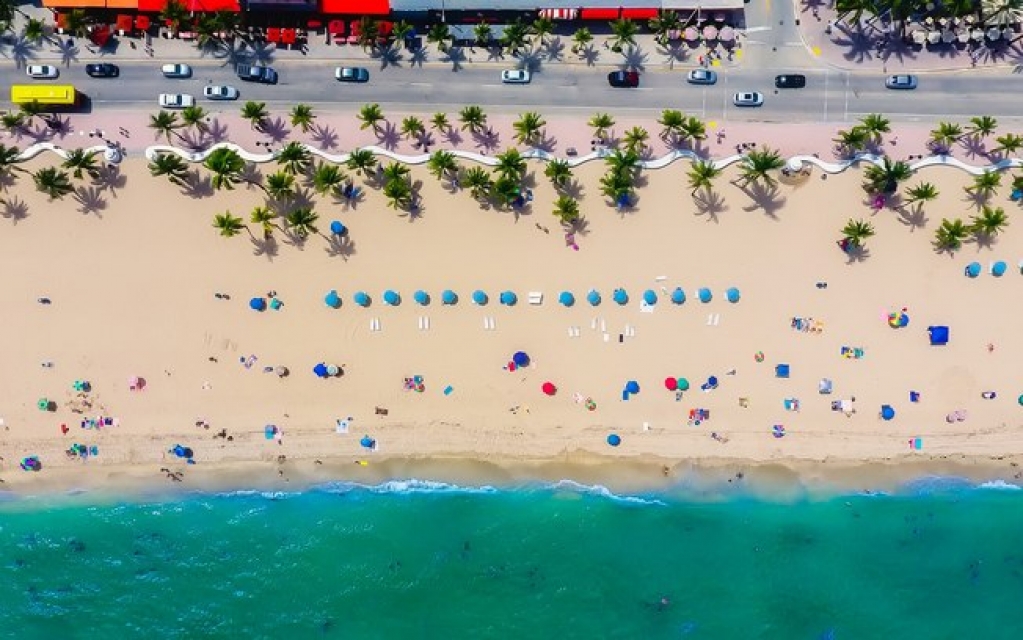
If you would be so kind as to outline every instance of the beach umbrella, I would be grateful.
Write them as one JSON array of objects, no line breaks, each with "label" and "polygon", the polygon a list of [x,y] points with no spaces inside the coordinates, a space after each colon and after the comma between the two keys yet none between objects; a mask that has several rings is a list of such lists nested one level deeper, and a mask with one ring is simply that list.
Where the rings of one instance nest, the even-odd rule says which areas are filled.
[{"label": "beach umbrella", "polygon": [[992,275],[999,277],[1003,276],[1007,269],[1007,264],[1003,261],[997,261],[992,265],[991,270]]},{"label": "beach umbrella", "polygon": [[718,387],[719,381],[716,376],[710,376],[707,381],[708,388],[713,389]]},{"label": "beach umbrella", "polygon": [[517,367],[525,367],[529,365],[530,361],[529,355],[524,352],[520,351],[514,354],[512,360]]},{"label": "beach umbrella", "polygon": [[621,443],[621,439],[619,435],[611,433],[613,434],[608,435],[606,440],[608,445],[614,447],[618,447]]},{"label": "beach umbrella", "polygon": [[176,457],[182,458],[186,457],[186,448],[179,444],[178,444],[173,447],[172,452]]},{"label": "beach umbrella", "polygon": [[600,305],[601,301],[601,297],[598,291],[592,288],[587,295],[587,300],[591,306],[596,306]]},{"label": "beach umbrella", "polygon": [[639,393],[640,389],[638,382],[634,380],[631,380],[626,383],[625,387],[625,391],[630,394],[634,394]]},{"label": "beach umbrella", "polygon": [[549,396],[553,396],[556,394],[557,390],[556,386],[552,383],[548,381],[549,382],[544,382],[541,388],[544,394]]},{"label": "beach umbrella", "polygon": [[739,289],[733,287],[726,290],[726,297],[729,302],[734,303],[738,302],[741,296]]},{"label": "beach umbrella", "polygon": [[332,234],[338,236],[344,236],[347,232],[347,228],[341,221],[335,220],[330,223],[330,230]]},{"label": "beach umbrella", "polygon": [[685,378],[677,378],[677,386],[678,390],[685,391],[689,389],[690,385],[689,381]]},{"label": "beach umbrella", "polygon": [[883,420],[887,421],[892,420],[895,416],[895,411],[893,407],[889,405],[882,405],[880,414]]},{"label": "beach umbrella", "polygon": [[559,303],[567,307],[573,306],[575,302],[574,294],[568,291],[562,291],[559,295]]},{"label": "beach umbrella", "polygon": [[456,293],[453,290],[447,289],[442,292],[442,304],[447,305],[453,305],[457,303],[458,297]]},{"label": "beach umbrella", "polygon": [[280,377],[287,377],[290,373],[288,367],[281,365],[275,366],[274,372]]},{"label": "beach umbrella", "polygon": [[424,306],[428,305],[430,302],[430,297],[428,293],[423,290],[417,290],[414,294],[414,301],[418,304]]},{"label": "beach umbrella", "polygon": [[965,273],[969,278],[975,278],[979,276],[982,271],[982,267],[979,262],[972,262],[966,266]]},{"label": "beach umbrella", "polygon": [[337,365],[332,364],[327,366],[327,372],[328,376],[334,377],[339,375],[341,371]]},{"label": "beach umbrella", "polygon": [[517,304],[517,295],[512,291],[508,290],[501,293],[499,298],[500,304],[508,306],[513,306]]},{"label": "beach umbrella", "polygon": [[623,288],[619,288],[614,290],[613,297],[613,301],[619,305],[623,305],[627,304],[629,300],[627,292]]},{"label": "beach umbrella", "polygon": [[671,377],[665,378],[664,384],[667,390],[672,391],[676,391],[678,388],[678,382],[677,378]]},{"label": "beach umbrella", "polygon": [[658,298],[656,292],[650,289],[643,292],[643,300],[646,305],[656,305]]},{"label": "beach umbrella", "polygon": [[267,307],[266,299],[259,297],[255,297],[250,300],[249,305],[251,309],[256,311],[261,312],[265,311]]},{"label": "beach umbrella", "polygon": [[324,301],[327,306],[336,309],[341,306],[341,300],[336,290],[332,290],[325,296]]},{"label": "beach umbrella", "polygon": [[685,294],[681,287],[676,287],[671,294],[671,302],[678,305],[685,303],[686,298]]},{"label": "beach umbrella", "polygon": [[326,364],[321,362],[315,365],[313,369],[313,373],[318,377],[323,378],[327,377],[328,373],[328,369]]},{"label": "beach umbrella", "polygon": [[474,304],[482,306],[487,304],[489,299],[487,295],[484,291],[480,290],[475,290],[472,295],[472,299]]},{"label": "beach umbrella", "polygon": [[360,446],[367,449],[372,449],[376,446],[376,441],[372,438],[365,434],[360,440]]},{"label": "beach umbrella", "polygon": [[710,302],[712,299],[712,294],[709,289],[704,287],[699,289],[698,296],[701,302],[706,303]]},{"label": "beach umbrella", "polygon": [[40,410],[45,411],[49,410],[50,401],[46,398],[40,398],[37,402],[37,408]]},{"label": "beach umbrella", "polygon": [[358,305],[362,307],[368,307],[370,304],[370,297],[363,291],[357,291],[353,297],[354,302]]},{"label": "beach umbrella", "polygon": [[392,306],[396,306],[400,304],[401,300],[399,294],[393,290],[388,289],[384,292],[383,296],[383,300],[385,304]]}]

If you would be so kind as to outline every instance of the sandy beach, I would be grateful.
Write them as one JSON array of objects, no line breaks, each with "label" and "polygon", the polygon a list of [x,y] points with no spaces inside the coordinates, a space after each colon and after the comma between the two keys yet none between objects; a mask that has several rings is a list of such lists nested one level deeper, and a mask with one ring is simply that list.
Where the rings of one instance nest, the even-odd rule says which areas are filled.
[{"label": "sandy beach", "polygon": [[[597,191],[602,165],[576,169],[585,224],[572,249],[551,210],[556,195],[537,161],[528,163],[533,202],[519,213],[486,209],[417,166],[423,205],[419,216],[398,215],[372,185],[354,208],[311,194],[322,233],[335,218],[349,227],[350,245],[341,256],[318,234],[296,247],[279,232],[274,250],[246,234],[223,239],[212,226],[213,215],[228,210],[244,219],[265,197],[255,186],[191,196],[149,171],[137,155],[123,162],[121,180],[86,214],[73,198],[49,203],[23,173],[7,192],[23,205],[0,237],[0,266],[7,275],[0,389],[2,477],[6,489],[27,493],[56,489],[168,483],[160,469],[184,470],[183,486],[266,486],[333,479],[426,476],[500,483],[561,476],[640,487],[678,480],[694,469],[758,469],[766,479],[785,469],[810,482],[874,488],[933,471],[1013,481],[1022,452],[1017,399],[1023,389],[1015,362],[1023,344],[1015,325],[1023,228],[1011,224],[989,248],[969,242],[953,256],[936,253],[931,240],[940,220],[977,213],[962,191],[971,178],[955,169],[926,169],[908,182],[935,182],[942,195],[923,206],[925,223],[916,228],[890,208],[871,216],[856,170],[823,179],[820,172],[756,201],[734,184],[735,168],[716,181],[716,210],[699,210],[685,184],[685,161],[642,175],[635,207],[619,213]],[[864,259],[851,261],[835,244],[849,218],[868,218],[876,230]],[[85,415],[70,410],[78,380],[91,384]],[[283,307],[257,314],[247,303],[274,291]],[[931,347],[926,330],[931,324],[951,327],[950,344]],[[319,361],[343,366],[344,376],[320,380],[311,371]],[[74,443],[98,447],[99,454],[83,462],[64,453]],[[187,466],[168,451],[177,443],[193,448],[197,464]],[[665,377],[686,377],[693,386],[679,397],[664,386]],[[82,415],[116,418],[110,427],[82,429]],[[21,472],[17,461],[33,454],[44,463],[40,473]],[[512,372],[506,366],[515,351],[527,351],[533,362]],[[892,330],[887,314],[906,308],[910,326]],[[1010,272],[998,279],[985,270],[994,259],[1007,261]],[[980,261],[986,273],[973,280],[962,275],[970,260]],[[461,296],[457,306],[440,305],[440,292],[450,288]],[[618,307],[610,298],[618,286],[629,290],[630,304]],[[324,305],[324,295],[335,288],[343,300],[339,310]],[[504,289],[519,294],[514,308],[496,303]],[[660,296],[651,310],[640,309],[646,288]],[[405,390],[405,378],[423,376],[423,392]],[[46,154],[24,165],[30,170],[58,162]],[[386,288],[403,295],[399,306],[382,304]],[[584,298],[591,288],[603,294],[603,304],[592,308]],[[666,295],[680,285],[687,302],[673,306]],[[814,332],[792,329],[795,317],[813,320]],[[471,304],[475,288],[491,295],[486,307]],[[373,297],[368,309],[352,303],[360,289]],[[417,288],[433,295],[428,307],[412,301]],[[991,203],[1013,211],[1004,187]],[[562,290],[576,294],[575,307],[557,304]],[[621,391],[631,379],[642,389],[626,401]],[[335,433],[336,420],[350,418],[349,434]],[[861,358],[842,357],[842,346],[863,349]],[[743,293],[737,304],[724,300],[729,286]],[[711,415],[697,426],[689,414],[699,408]],[[831,395],[817,393],[822,377],[834,383]],[[831,409],[841,399],[856,411],[848,415]],[[702,286],[715,294],[706,305],[696,298]],[[720,380],[716,390],[699,390],[710,375]],[[266,439],[265,425],[277,425],[282,437]],[[891,421],[878,416],[885,403],[897,412]],[[359,445],[364,434],[376,440],[375,452]],[[543,304],[528,304],[528,292],[543,292]],[[775,376],[779,363],[791,366],[788,379]],[[38,409],[41,397],[55,402],[54,412]],[[548,380],[558,387],[554,397],[540,391]],[[622,437],[617,449],[605,443],[611,432]],[[142,391],[128,388],[135,376],[145,379]],[[949,424],[945,417],[957,410],[966,418]],[[288,366],[287,378],[264,370]],[[784,399],[798,399],[798,411],[786,409]]]}]

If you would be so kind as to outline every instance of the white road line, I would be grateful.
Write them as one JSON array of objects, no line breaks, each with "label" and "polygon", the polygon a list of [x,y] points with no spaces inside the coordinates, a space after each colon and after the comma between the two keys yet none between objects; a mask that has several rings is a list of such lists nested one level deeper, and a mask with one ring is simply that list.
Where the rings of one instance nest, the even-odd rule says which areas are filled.
[{"label": "white road line", "polygon": [[845,75],[845,96],[844,117],[843,121],[847,122],[849,119],[849,86],[850,76],[847,72]]},{"label": "white road line", "polygon": [[749,27],[744,30],[746,34],[752,33],[772,30],[774,28],[771,26],[757,26],[753,27]]},{"label": "white road line", "polygon": [[826,124],[828,121],[828,101],[829,93],[828,95],[829,81],[830,73],[825,73],[824,100],[823,117]]}]

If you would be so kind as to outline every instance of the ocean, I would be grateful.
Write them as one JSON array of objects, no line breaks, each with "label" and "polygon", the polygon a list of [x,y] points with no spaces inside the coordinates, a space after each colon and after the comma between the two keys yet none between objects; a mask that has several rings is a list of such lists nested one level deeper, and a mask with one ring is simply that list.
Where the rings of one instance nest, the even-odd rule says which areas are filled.
[{"label": "ocean", "polygon": [[825,640],[866,639],[1019,639],[1023,634],[1023,492],[1004,484],[970,486],[957,480],[923,480],[890,494],[832,496],[773,502],[736,495],[706,501],[677,491],[627,496],[569,482],[509,489],[462,487],[423,481],[394,481],[370,487],[339,483],[294,493],[183,494],[118,502],[87,495],[0,502],[0,637],[24,639],[159,638],[424,638],[637,638]]}]

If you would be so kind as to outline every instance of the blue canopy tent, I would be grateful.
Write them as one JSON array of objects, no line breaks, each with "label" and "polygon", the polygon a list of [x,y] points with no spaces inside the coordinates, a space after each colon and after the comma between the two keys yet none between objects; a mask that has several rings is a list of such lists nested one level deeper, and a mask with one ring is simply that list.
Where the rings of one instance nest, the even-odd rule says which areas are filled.
[{"label": "blue canopy tent", "polygon": [[1007,264],[1003,261],[997,261],[992,265],[991,270],[991,274],[996,277],[1000,277],[1004,275],[1007,269]]},{"label": "blue canopy tent", "polygon": [[739,302],[741,295],[739,289],[734,287],[732,287],[726,290],[726,298],[729,302],[734,303]]},{"label": "blue canopy tent", "polygon": [[330,223],[330,230],[332,234],[338,236],[344,236],[347,232],[347,228],[341,221],[335,220]]},{"label": "blue canopy tent", "polygon": [[383,300],[385,304],[392,306],[396,306],[400,305],[401,299],[399,294],[393,290],[388,289],[384,292],[383,296]]},{"label": "blue canopy tent", "polygon": [[568,291],[562,291],[559,295],[558,302],[564,306],[568,307],[572,307],[575,303],[575,299],[574,294]]},{"label": "blue canopy tent", "polygon": [[975,278],[979,276],[982,272],[982,265],[978,262],[970,262],[965,269],[965,275],[971,278]]},{"label": "blue canopy tent", "polygon": [[612,433],[607,436],[606,440],[608,445],[612,447],[618,447],[621,443],[621,439],[619,435]]},{"label": "blue canopy tent", "polygon": [[370,304],[370,297],[363,291],[357,291],[353,297],[353,301],[359,306],[364,307],[368,307]]},{"label": "blue canopy tent", "polygon": [[430,297],[428,293],[423,290],[416,290],[413,297],[416,303],[422,306],[427,306],[430,302]]},{"label": "blue canopy tent", "polygon": [[472,300],[474,304],[482,306],[487,304],[489,299],[487,295],[484,291],[480,290],[475,290],[472,295]]},{"label": "blue canopy tent", "polygon": [[613,301],[619,305],[625,305],[628,303],[629,299],[627,292],[623,288],[619,288],[614,290],[613,297]]},{"label": "blue canopy tent", "polygon": [[325,304],[329,307],[335,309],[339,308],[341,305],[341,300],[336,290],[332,290],[327,293],[324,299]]},{"label": "blue canopy tent", "polygon": [[687,297],[681,287],[676,287],[671,294],[671,302],[675,304],[680,305],[684,303]]},{"label": "blue canopy tent", "polygon": [[931,345],[938,346],[946,345],[949,340],[949,335],[950,331],[948,326],[931,326],[927,328]]},{"label": "blue canopy tent", "polygon": [[657,303],[658,299],[657,293],[650,289],[643,292],[643,302],[647,305],[654,305]]},{"label": "blue canopy tent", "polygon": [[527,353],[520,351],[513,354],[512,360],[517,367],[526,367],[530,364],[530,359]]},{"label": "blue canopy tent", "polygon": [[442,292],[442,304],[447,305],[453,305],[457,303],[458,297],[456,293],[453,290],[447,289]]},{"label": "blue canopy tent", "polygon": [[517,304],[517,295],[512,291],[508,290],[500,293],[499,300],[500,304],[507,306],[513,306]]},{"label": "blue canopy tent", "polygon": [[591,289],[587,295],[587,299],[588,303],[592,306],[599,306],[601,303],[601,296],[599,292],[595,289]]},{"label": "blue canopy tent", "polygon": [[266,311],[267,305],[266,300],[260,297],[256,297],[251,299],[249,303],[250,309],[260,312]]},{"label": "blue canopy tent", "polygon": [[881,418],[886,421],[892,420],[895,416],[895,412],[894,408],[890,405],[885,404],[881,406],[880,414]]},{"label": "blue canopy tent", "polygon": [[705,287],[699,289],[698,294],[699,300],[703,303],[709,303],[712,299],[712,295],[711,290]]}]

